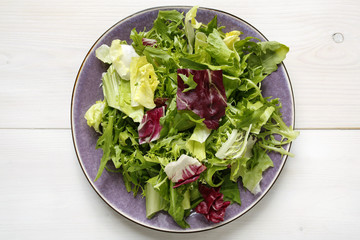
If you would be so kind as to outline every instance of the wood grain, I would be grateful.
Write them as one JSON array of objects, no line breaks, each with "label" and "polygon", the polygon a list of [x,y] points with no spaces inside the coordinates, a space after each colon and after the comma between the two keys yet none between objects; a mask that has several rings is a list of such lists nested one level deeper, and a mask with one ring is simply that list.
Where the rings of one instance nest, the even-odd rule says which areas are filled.
[{"label": "wood grain", "polygon": [[[42,1],[38,0],[26,1],[0,1],[0,79],[2,86],[0,90],[0,128],[70,128],[70,103],[73,84],[82,61],[88,50],[100,35],[116,22],[129,15],[155,5],[150,1],[137,1],[133,2],[117,1]],[[286,44],[292,49],[285,61],[294,87],[296,107],[296,128],[360,128],[360,101],[358,94],[360,87],[360,50],[358,42],[360,35],[357,25],[360,21],[360,2],[354,0],[340,1],[310,0],[289,2],[284,0],[268,1],[245,1],[226,1],[219,5],[217,1],[198,1],[197,5],[223,10],[245,19],[266,35],[269,40],[276,40]],[[332,33],[341,32],[344,37],[343,43],[335,43],[332,39]],[[161,0],[156,2],[156,6],[165,5],[176,5],[180,3]],[[181,1],[185,5],[193,5],[194,1]]]},{"label": "wood grain", "polygon": [[[0,130],[0,148],[2,164],[0,171],[0,193],[0,239],[64,239],[68,238],[81,239],[183,239],[184,235],[162,233],[142,227],[123,218],[104,203],[93,190],[87,181],[77,161],[71,140],[70,130]],[[289,158],[279,178],[271,190],[255,207],[242,217],[220,228],[206,232],[186,235],[192,239],[275,239],[357,239],[360,233],[359,222],[360,208],[358,202],[360,194],[358,171],[360,163],[356,146],[360,146],[360,135],[358,130],[339,131],[335,130],[303,130],[291,148],[295,158]]]}]

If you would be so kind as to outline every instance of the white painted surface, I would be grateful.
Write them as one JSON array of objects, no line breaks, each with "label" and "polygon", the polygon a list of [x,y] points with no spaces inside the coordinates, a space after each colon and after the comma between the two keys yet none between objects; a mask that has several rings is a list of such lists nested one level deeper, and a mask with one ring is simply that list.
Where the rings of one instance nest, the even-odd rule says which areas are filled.
[{"label": "white painted surface", "polygon": [[[169,239],[183,239],[185,235],[162,233],[139,226],[123,218],[104,203],[93,190],[85,178],[76,159],[71,140],[71,131],[67,129],[62,130],[2,129],[0,141],[2,166],[0,170],[0,191],[2,195],[0,199],[0,239],[64,239],[68,238],[79,239]],[[291,150],[297,157],[289,158],[278,180],[268,194],[251,210],[242,217],[222,227],[207,232],[192,234],[186,237],[198,239],[287,239],[356,239],[360,233],[359,225],[360,207],[358,203],[360,196],[360,180],[359,175],[360,163],[357,146],[360,146],[360,130],[303,130]]]},{"label": "white painted surface", "polygon": [[[293,1],[248,1],[196,1],[197,5],[223,10],[238,16],[251,23],[270,39],[287,44],[291,50],[285,62],[294,88],[296,107],[296,126],[302,133],[293,145],[292,152],[297,156],[289,159],[280,177],[272,189],[256,207],[239,219],[225,226],[208,232],[184,235],[157,232],[137,225],[123,218],[107,206],[92,189],[80,169],[72,144],[70,125],[70,105],[72,89],[78,69],[88,50],[100,35],[116,22],[131,14],[149,7],[164,5],[194,5],[194,1],[86,1],[2,0],[0,4],[0,94],[0,239],[181,239],[185,238],[203,239],[357,239],[360,234],[360,204],[360,186],[358,149],[360,145],[360,52],[358,24],[360,20],[360,2],[354,0],[340,1],[311,0]],[[336,43],[333,39],[333,33],[342,33],[344,42]]]}]

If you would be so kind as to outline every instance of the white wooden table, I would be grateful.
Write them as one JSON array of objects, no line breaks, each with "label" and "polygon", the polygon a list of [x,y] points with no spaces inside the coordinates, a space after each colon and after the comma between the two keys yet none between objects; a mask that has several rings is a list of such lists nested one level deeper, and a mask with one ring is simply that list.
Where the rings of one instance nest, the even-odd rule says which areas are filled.
[{"label": "white wooden table", "polygon": [[[360,27],[360,2],[355,0],[306,0],[288,1],[284,0],[202,1],[135,1],[37,0],[0,0],[0,123],[0,239],[184,239],[301,239],[358,239],[360,235],[360,93]],[[137,225],[117,214],[101,200],[88,183],[78,163],[72,142],[70,126],[70,104],[73,85],[79,67],[88,50],[101,34],[119,20],[136,12],[155,5],[195,5],[223,10],[243,18],[255,26],[270,40],[276,40],[289,46],[291,50],[285,62],[294,88],[296,108],[296,127],[301,133],[291,149],[296,156],[289,159],[279,179],[264,199],[245,215],[231,223],[211,231],[186,235],[157,232]],[[334,33],[342,34],[344,40],[334,37]]]}]

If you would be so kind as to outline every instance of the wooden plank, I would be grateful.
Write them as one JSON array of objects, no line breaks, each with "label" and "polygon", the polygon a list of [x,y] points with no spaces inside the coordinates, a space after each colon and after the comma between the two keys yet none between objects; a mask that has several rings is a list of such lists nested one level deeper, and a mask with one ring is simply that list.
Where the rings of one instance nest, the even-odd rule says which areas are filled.
[{"label": "wooden plank", "polygon": [[[109,1],[105,4],[100,4],[96,1],[33,1],[0,1],[0,79],[2,86],[0,90],[0,128],[69,128],[70,101],[73,84],[79,67],[88,50],[96,39],[118,20],[143,9],[154,6],[151,1],[126,2]],[[219,6],[217,1],[202,2],[202,6],[224,10],[248,21],[266,35],[268,39],[282,42],[290,46],[291,50],[285,62],[293,84],[296,104],[296,127],[301,128],[360,128],[360,101],[358,94],[360,87],[360,47],[357,41],[360,37],[357,25],[360,20],[360,2],[354,0],[334,1],[292,1],[278,0],[270,2],[262,0],[260,1],[230,1]],[[344,39],[343,43],[335,43],[331,36],[337,32],[343,33]],[[172,5],[168,1],[160,0],[156,5]],[[181,4],[192,5],[192,1],[185,1]]]},{"label": "wooden plank", "polygon": [[[20,130],[0,130],[0,148],[2,164],[0,171],[0,193],[0,239],[50,239],[54,237],[60,239],[72,238],[81,239],[97,238],[106,239],[183,239],[183,235],[170,234],[158,232],[139,226],[123,218],[107,206],[91,188],[80,168],[72,144],[70,130]],[[220,228],[206,232],[188,235],[193,239],[207,239],[211,240],[224,239],[318,239],[357,239],[360,233],[359,223],[360,208],[358,202],[360,195],[360,179],[357,172],[360,167],[357,148],[360,144],[360,132],[356,130],[341,131],[333,130],[307,130],[302,132],[292,147],[292,151],[296,156],[288,160],[282,173],[272,189],[252,210],[239,219]]]}]

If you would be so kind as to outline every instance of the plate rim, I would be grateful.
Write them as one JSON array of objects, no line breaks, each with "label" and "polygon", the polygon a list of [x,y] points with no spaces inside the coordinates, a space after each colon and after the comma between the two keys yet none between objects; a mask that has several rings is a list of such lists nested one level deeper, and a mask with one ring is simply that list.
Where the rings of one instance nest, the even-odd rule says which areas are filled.
[{"label": "plate rim", "polygon": [[[173,233],[191,233],[208,231],[226,225],[243,216],[258,204],[267,194],[273,186],[279,177],[287,161],[288,155],[284,155],[281,159],[282,164],[279,166],[279,170],[270,183],[268,188],[262,192],[260,197],[238,215],[224,222],[214,225],[210,225],[205,228],[191,230],[191,228],[187,229],[179,230],[165,229],[145,224],[132,218],[115,207],[98,191],[95,185],[86,171],[80,156],[76,141],[74,126],[74,98],[80,75],[86,62],[94,48],[106,34],[110,32],[121,23],[135,16],[140,15],[146,12],[150,12],[156,10],[183,8],[190,8],[194,6],[180,5],[169,5],[165,6],[158,6],[144,9],[136,12],[118,21],[110,27],[102,34],[96,40],[86,54],[80,66],[76,76],[71,97],[70,115],[71,131],[74,148],[79,164],[87,180],[93,189],[104,202],[111,208],[126,219],[130,220],[130,221],[146,228],[162,232]],[[266,40],[264,41],[269,41],[261,31],[245,20],[233,14],[217,9],[206,7],[201,7],[200,5],[199,9],[217,12],[236,19],[247,25],[254,30]],[[292,126],[295,130],[295,103],[294,92],[290,78],[290,77],[283,61],[280,65],[284,68],[284,74],[288,82],[291,95],[292,117]],[[287,151],[291,151],[292,141],[287,146]]]}]

